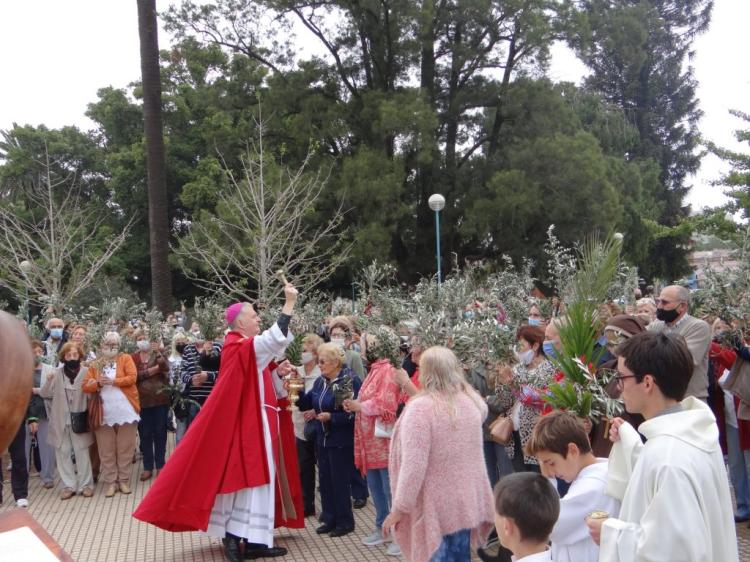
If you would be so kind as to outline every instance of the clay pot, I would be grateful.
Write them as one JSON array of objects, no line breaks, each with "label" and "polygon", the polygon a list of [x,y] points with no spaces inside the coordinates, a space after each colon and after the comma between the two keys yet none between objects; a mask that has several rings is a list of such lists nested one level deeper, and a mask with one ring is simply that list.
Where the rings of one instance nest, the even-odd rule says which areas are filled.
[{"label": "clay pot", "polygon": [[19,319],[4,312],[0,311],[0,357],[3,363],[0,373],[0,451],[5,450],[18,431],[26,412],[32,389],[34,362],[30,341],[25,328]]}]

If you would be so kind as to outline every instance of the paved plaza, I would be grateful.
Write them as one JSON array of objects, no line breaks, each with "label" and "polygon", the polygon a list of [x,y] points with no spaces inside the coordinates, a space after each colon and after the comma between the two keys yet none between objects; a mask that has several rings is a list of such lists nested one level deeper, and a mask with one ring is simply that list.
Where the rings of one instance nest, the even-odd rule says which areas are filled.
[{"label": "paved plaza", "polygon": [[[220,562],[224,560],[220,541],[198,533],[169,533],[135,520],[130,516],[148,489],[150,482],[143,483],[137,479],[141,469],[140,462],[133,465],[131,480],[133,493],[129,495],[116,494],[114,498],[108,499],[104,497],[101,485],[97,486],[95,497],[88,499],[78,496],[65,501],[59,500],[59,489],[45,490],[37,474],[31,474],[29,490],[29,511],[77,562]],[[308,518],[308,526],[301,530],[283,529],[277,533],[277,545],[289,548],[288,556],[278,559],[287,562],[375,562],[397,561],[403,559],[386,555],[384,546],[369,548],[361,544],[361,538],[371,531],[374,519],[373,503],[369,502],[364,509],[354,510],[357,528],[355,532],[345,537],[335,538],[315,534],[316,520]],[[750,562],[750,529],[743,523],[737,526],[740,550],[740,560]],[[9,474],[5,469],[4,499],[0,513],[15,508],[8,480]],[[8,468],[8,458],[6,454],[2,459],[3,467]],[[170,450],[174,436],[170,434]]]}]

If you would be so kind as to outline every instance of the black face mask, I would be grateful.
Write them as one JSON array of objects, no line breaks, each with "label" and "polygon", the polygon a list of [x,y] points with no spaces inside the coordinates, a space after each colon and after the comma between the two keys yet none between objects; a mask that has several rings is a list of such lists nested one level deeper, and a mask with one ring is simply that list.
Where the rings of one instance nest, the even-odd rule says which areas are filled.
[{"label": "black face mask", "polygon": [[76,359],[74,360],[67,360],[64,362],[65,368],[71,370],[75,370],[79,368],[81,363],[80,359]]},{"label": "black face mask", "polygon": [[186,344],[182,343],[179,343],[175,345],[175,349],[178,353],[182,354],[184,351],[186,347]]},{"label": "black face mask", "polygon": [[674,322],[678,318],[679,314],[677,309],[668,310],[659,308],[656,309],[656,315],[657,319],[669,323]]}]

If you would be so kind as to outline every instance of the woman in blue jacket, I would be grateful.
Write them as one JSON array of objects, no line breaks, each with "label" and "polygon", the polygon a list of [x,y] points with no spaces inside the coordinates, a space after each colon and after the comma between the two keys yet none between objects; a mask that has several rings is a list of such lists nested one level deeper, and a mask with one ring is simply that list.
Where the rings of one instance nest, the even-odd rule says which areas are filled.
[{"label": "woman in blue jacket", "polygon": [[297,405],[304,414],[306,421],[316,420],[309,424],[315,431],[322,509],[320,520],[323,524],[315,530],[319,534],[329,533],[331,537],[343,536],[352,532],[355,526],[351,502],[350,477],[354,470],[354,414],[345,412],[343,408],[343,400],[357,397],[362,382],[345,363],[344,352],[338,345],[328,343],[320,346],[317,351],[319,368],[322,376],[317,379],[309,392],[300,394]]}]

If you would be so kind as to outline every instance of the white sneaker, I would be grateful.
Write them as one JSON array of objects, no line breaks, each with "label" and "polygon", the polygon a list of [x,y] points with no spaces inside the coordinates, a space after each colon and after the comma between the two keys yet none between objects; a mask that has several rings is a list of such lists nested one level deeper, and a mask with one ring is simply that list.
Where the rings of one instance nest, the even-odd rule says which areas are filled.
[{"label": "white sneaker", "polygon": [[16,507],[21,508],[28,508],[29,504],[28,500],[24,498],[16,500]]},{"label": "white sneaker", "polygon": [[397,543],[393,542],[391,542],[388,546],[386,550],[387,555],[392,556],[401,556],[401,552],[400,548]]},{"label": "white sneaker", "polygon": [[375,546],[385,543],[384,539],[380,530],[376,530],[366,537],[361,540],[362,544],[369,546]]}]

